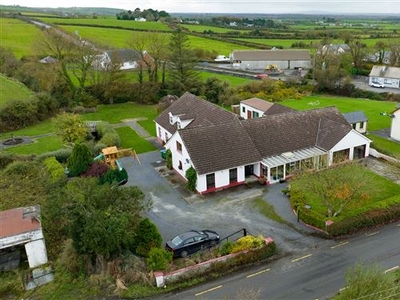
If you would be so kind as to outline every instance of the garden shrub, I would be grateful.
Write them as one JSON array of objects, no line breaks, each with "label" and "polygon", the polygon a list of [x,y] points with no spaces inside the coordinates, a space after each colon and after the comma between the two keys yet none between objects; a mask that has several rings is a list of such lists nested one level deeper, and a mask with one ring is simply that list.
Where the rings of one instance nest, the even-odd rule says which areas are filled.
[{"label": "garden shrub", "polygon": [[221,255],[227,255],[231,253],[234,246],[234,244],[233,243],[229,241],[224,241],[222,245],[220,251]]},{"label": "garden shrub", "polygon": [[51,178],[53,182],[57,181],[60,179],[65,178],[65,174],[64,167],[58,162],[54,156],[53,156],[45,159],[43,162],[50,174]]},{"label": "garden shrub", "polygon": [[170,170],[172,170],[172,153],[170,149],[167,149],[166,152],[166,167]]},{"label": "garden shrub", "polygon": [[146,218],[141,221],[137,230],[136,235],[133,242],[134,252],[139,255],[144,257],[148,257],[149,251],[153,248],[160,247],[162,242],[162,238],[156,226],[147,218]]},{"label": "garden shrub", "polygon": [[187,169],[185,176],[186,177],[188,181],[187,180],[186,188],[191,191],[195,191],[196,189],[197,178],[197,174],[194,168],[193,167],[189,167],[191,168]]},{"label": "garden shrub", "polygon": [[173,257],[173,253],[163,248],[156,247],[152,247],[148,253],[147,264],[148,269],[154,271],[162,270],[166,270],[169,263],[172,262]]},{"label": "garden shrub", "polygon": [[115,146],[119,147],[121,144],[120,138],[118,134],[113,127],[109,123],[105,122],[100,122],[96,124],[96,129],[99,139],[99,143],[107,146],[107,147],[111,146]]},{"label": "garden shrub", "polygon": [[103,162],[95,161],[96,162],[92,162],[87,170],[81,175],[84,177],[93,177],[100,178],[104,175],[109,171],[109,166]]},{"label": "garden shrub", "polygon": [[37,157],[38,160],[41,161],[49,157],[55,157],[58,162],[61,163],[66,163],[72,152],[72,149],[68,148],[64,148],[64,149],[57,150],[45,153],[42,154]]},{"label": "garden shrub", "polygon": [[261,236],[257,237],[251,236],[253,235],[249,235],[241,238],[234,242],[233,247],[231,251],[231,253],[236,253],[245,250],[255,249],[261,247],[265,245],[265,241],[263,237]]},{"label": "garden shrub", "polygon": [[16,161],[31,161],[34,157],[35,156],[29,155],[19,155],[12,153],[7,152],[3,151],[5,152],[0,152],[0,170],[5,168],[12,163]]},{"label": "garden shrub", "polygon": [[78,144],[76,144],[73,149],[71,155],[68,159],[67,163],[68,163],[69,174],[72,176],[78,176],[86,171],[90,165],[93,160],[92,154],[90,150],[86,144],[82,143]]},{"label": "garden shrub", "polygon": [[122,170],[116,169],[109,169],[109,171],[104,174],[100,179],[100,184],[110,183],[109,184],[115,183],[119,183],[125,180],[127,181],[128,179],[128,175],[127,171],[123,168]]}]

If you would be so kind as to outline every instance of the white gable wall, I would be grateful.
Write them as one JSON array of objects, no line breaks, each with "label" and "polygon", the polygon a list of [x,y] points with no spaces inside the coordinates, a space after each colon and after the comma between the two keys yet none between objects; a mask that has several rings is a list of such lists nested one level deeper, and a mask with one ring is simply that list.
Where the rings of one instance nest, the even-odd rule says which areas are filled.
[{"label": "white gable wall", "polygon": [[248,111],[252,112],[251,113],[251,118],[254,118],[253,113],[254,112],[258,113],[258,117],[261,117],[264,113],[264,111],[254,108],[253,107],[243,103],[240,103],[240,117],[245,118],[243,119],[248,119]]},{"label": "white gable wall", "polygon": [[356,147],[361,146],[366,144],[365,157],[369,156],[369,146],[371,141],[367,138],[355,130],[351,130],[344,138],[331,149],[328,151],[329,159],[329,165],[331,165],[333,160],[333,153],[339,151],[347,149],[350,149],[349,158],[351,161],[353,159],[354,147]]},{"label": "white gable wall", "polygon": [[394,116],[391,120],[391,126],[390,137],[395,140],[400,141],[400,108],[393,113],[393,117]]},{"label": "white gable wall", "polygon": [[[185,178],[186,172],[192,165],[189,155],[184,144],[183,143],[178,131],[168,140],[168,141],[165,146],[166,149],[170,149],[172,154],[172,165],[174,170],[180,175],[184,178]],[[179,151],[178,152],[177,146],[177,142],[181,143],[182,149],[183,150]],[[182,168],[179,167],[182,166]]]},{"label": "white gable wall", "polygon": [[172,135],[172,134],[156,122],[155,122],[156,124],[157,138],[164,143],[166,143]]}]

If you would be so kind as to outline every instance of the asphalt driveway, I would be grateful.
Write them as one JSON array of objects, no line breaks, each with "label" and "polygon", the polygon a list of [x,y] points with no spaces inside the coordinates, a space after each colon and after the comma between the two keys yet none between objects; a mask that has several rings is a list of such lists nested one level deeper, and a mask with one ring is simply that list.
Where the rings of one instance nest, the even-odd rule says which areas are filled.
[{"label": "asphalt driveway", "polygon": [[[158,151],[138,155],[140,162],[133,157],[127,157],[121,158],[122,164],[129,174],[127,186],[136,185],[152,200],[152,209],[146,214],[156,224],[164,240],[171,238],[180,233],[192,229],[209,229],[217,231],[222,238],[243,228],[247,229],[250,234],[271,237],[275,240],[279,248],[285,252],[302,251],[324,241],[323,239],[313,236],[314,230],[298,222],[290,207],[288,201],[281,191],[286,186],[282,184],[277,184],[267,187],[261,186],[257,183],[246,185],[223,191],[206,195],[199,195],[191,193],[186,190],[182,181],[174,174],[166,169]],[[276,222],[265,217],[255,208],[252,199],[260,197],[272,205],[276,211],[289,225]],[[238,238],[238,235],[231,238]]]}]

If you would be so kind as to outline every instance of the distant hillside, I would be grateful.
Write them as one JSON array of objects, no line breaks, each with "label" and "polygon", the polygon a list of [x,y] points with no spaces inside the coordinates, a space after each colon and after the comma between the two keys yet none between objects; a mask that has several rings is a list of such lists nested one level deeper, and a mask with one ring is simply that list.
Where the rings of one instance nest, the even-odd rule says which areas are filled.
[{"label": "distant hillside", "polygon": [[0,9],[3,14],[11,12],[12,13],[39,13],[61,15],[98,15],[113,16],[124,11],[123,9],[108,8],[100,7],[73,7],[65,8],[67,7],[53,8],[36,8],[20,6],[16,5],[17,6],[10,6],[0,5]]}]

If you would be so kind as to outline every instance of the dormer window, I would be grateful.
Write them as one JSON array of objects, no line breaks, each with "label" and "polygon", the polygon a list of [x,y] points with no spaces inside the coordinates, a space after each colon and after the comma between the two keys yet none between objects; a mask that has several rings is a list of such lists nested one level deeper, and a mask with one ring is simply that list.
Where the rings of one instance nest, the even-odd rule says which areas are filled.
[{"label": "dormer window", "polygon": [[172,126],[173,124],[173,118],[171,114],[169,117],[169,121]]},{"label": "dormer window", "polygon": [[180,129],[181,129],[181,123],[179,120],[177,123],[177,128]]}]

